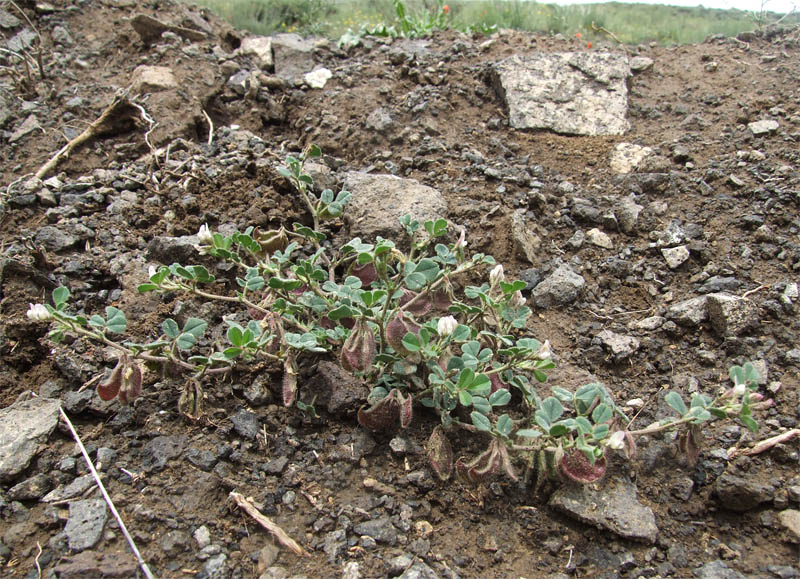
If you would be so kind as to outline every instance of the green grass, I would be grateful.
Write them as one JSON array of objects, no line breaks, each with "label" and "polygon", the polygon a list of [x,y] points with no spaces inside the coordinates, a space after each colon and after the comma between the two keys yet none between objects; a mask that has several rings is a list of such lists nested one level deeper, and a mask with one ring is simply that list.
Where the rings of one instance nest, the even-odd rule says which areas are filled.
[{"label": "green grass", "polygon": [[[592,30],[592,24],[604,28],[626,43],[658,42],[662,44],[681,44],[701,42],[710,35],[719,34],[731,36],[779,19],[777,14],[757,14],[744,11],[617,3],[563,6],[516,0],[459,0],[438,2],[434,0],[412,0],[405,4],[405,36],[411,24],[411,35],[424,35],[433,24],[444,23],[446,27],[467,31],[491,31],[494,27],[507,28],[573,36],[579,32],[587,42],[605,35]],[[276,32],[294,32],[339,38],[344,32],[383,31],[387,33],[403,33],[403,23],[392,0],[200,0],[199,4],[205,6],[235,26],[259,34],[270,34]],[[791,14],[782,23],[795,25],[800,23],[800,14]],[[449,8],[446,15],[441,10],[446,2]]]}]

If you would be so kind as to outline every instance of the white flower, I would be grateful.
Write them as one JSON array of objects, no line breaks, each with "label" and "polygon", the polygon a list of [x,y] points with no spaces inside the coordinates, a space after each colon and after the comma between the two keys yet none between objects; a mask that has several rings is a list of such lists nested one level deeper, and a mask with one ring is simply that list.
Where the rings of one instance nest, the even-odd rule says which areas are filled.
[{"label": "white flower", "polygon": [[732,397],[736,399],[741,398],[745,393],[747,389],[745,383],[736,383],[732,390]]},{"label": "white flower", "polygon": [[156,267],[151,265],[148,269],[148,278],[151,279],[157,274],[157,269]]},{"label": "white flower", "polygon": [[521,308],[526,304],[526,300],[520,291],[516,291],[512,296],[511,301],[511,305],[516,308]]},{"label": "white flower", "polygon": [[51,320],[53,316],[47,308],[47,307],[41,304],[29,304],[29,309],[27,312],[27,316],[30,320],[35,321],[46,321]]},{"label": "white flower", "polygon": [[552,350],[550,345],[549,340],[545,340],[545,341],[540,347],[535,354],[535,357],[540,360],[544,360],[548,359],[552,357]]},{"label": "white flower", "polygon": [[197,234],[198,241],[202,244],[207,245],[213,244],[213,236],[207,224],[207,223],[201,226]]},{"label": "white flower", "polygon": [[454,251],[462,250],[468,245],[465,237],[466,233],[466,229],[462,229],[459,238],[455,244],[453,248]]},{"label": "white flower", "polygon": [[455,330],[458,325],[457,320],[452,316],[444,316],[439,319],[437,326],[437,331],[440,336],[444,337],[450,335]]},{"label": "white flower", "polygon": [[609,438],[606,443],[609,448],[616,450],[620,450],[624,448],[625,444],[625,431],[615,431]]},{"label": "white flower", "polygon": [[490,281],[490,285],[494,286],[501,282],[505,280],[504,273],[504,269],[502,264],[497,264],[491,271],[489,277]]}]

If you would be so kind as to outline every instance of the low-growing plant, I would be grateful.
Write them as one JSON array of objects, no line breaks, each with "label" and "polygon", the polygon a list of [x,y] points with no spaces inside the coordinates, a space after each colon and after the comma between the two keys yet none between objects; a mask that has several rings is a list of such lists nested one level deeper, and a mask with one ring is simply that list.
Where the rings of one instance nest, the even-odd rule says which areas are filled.
[{"label": "low-growing plant", "polygon": [[[535,469],[538,481],[559,476],[587,484],[603,476],[609,451],[619,450],[633,457],[636,436],[680,428],[680,443],[690,460],[697,459],[701,426],[715,419],[736,418],[755,431],[754,409],[770,404],[756,392],[758,375],[751,364],[731,368],[732,387],[713,396],[697,393],[687,402],[676,392],[668,392],[663,400],[676,414],[637,431],[602,383],[584,384],[573,391],[552,386],[550,396],[539,393],[553,364],[550,345],[527,335],[530,310],[522,294],[525,282],[507,280],[502,266],[483,253],[468,255],[465,229],[453,234],[444,218],[420,223],[407,215],[400,220],[405,234],[401,240],[355,238],[335,247],[327,224],[341,216],[351,195],[346,191],[314,193],[312,177],[305,170],[305,162],[322,154],[315,145],[292,157],[279,170],[299,194],[313,224],[267,231],[252,227],[226,236],[203,225],[197,236],[199,252],[225,265],[219,272],[235,272],[224,280],[202,265],[153,266],[139,292],[193,296],[199,300],[230,304],[236,311],[225,319],[225,345],[207,341],[208,322],[202,318],[164,319],[157,339],[145,343],[115,338],[126,333],[127,318],[121,309],[108,305],[104,315],[75,313],[69,309],[69,291],[63,286],[52,292],[52,304],[31,304],[30,319],[54,322],[48,337],[58,343],[71,333],[117,350],[118,363],[96,390],[101,398],[131,404],[142,391],[144,364],[164,364],[187,374],[179,400],[179,410],[193,419],[202,416],[206,375],[267,362],[282,370],[282,402],[315,416],[314,403],[300,401],[301,367],[321,357],[338,359],[342,367],[372,388],[357,416],[360,425],[374,431],[407,428],[421,408],[435,414],[439,421],[430,436],[426,451],[433,471],[444,481],[455,471],[466,481],[478,482],[501,473],[516,481],[520,464]],[[485,438],[489,444],[476,457],[454,457],[450,433],[460,430]]]}]

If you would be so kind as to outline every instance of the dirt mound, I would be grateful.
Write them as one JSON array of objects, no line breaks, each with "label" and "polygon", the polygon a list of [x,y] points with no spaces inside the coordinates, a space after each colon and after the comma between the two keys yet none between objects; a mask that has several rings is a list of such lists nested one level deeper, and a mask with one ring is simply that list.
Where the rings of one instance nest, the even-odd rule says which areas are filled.
[{"label": "dirt mound", "polygon": [[[762,374],[761,391],[776,402],[760,419],[759,440],[785,432],[799,424],[797,287],[800,180],[800,33],[779,29],[680,47],[627,47],[503,31],[485,39],[447,32],[422,40],[363,39],[356,47],[283,35],[256,41],[197,10],[170,2],[76,1],[22,4],[29,21],[3,4],[0,25],[8,51],[0,53],[0,174],[2,181],[0,293],[0,405],[9,408],[29,392],[59,400],[74,421],[147,562],[159,577],[218,577],[386,577],[699,576],[796,576],[800,487],[798,443],[794,439],[765,453],[728,460],[727,448],[752,445],[753,434],[731,422],[710,427],[697,465],[687,465],[670,436],[644,438],[632,463],[613,460],[608,478],[616,487],[573,509],[574,489],[564,490],[550,506],[524,486],[499,479],[487,487],[437,482],[421,450],[435,420],[393,438],[366,434],[348,412],[324,412],[316,421],[278,404],[279,374],[252,372],[208,380],[205,418],[191,423],[177,411],[180,380],[151,374],[142,397],[130,408],[99,400],[92,385],[112,362],[111,354],[81,339],[54,348],[43,324],[27,319],[26,311],[58,285],[67,285],[87,316],[114,304],[128,314],[131,335],[151,339],[162,319],[186,308],[177,298],[137,294],[150,264],[197,260],[191,236],[204,224],[225,231],[309,221],[303,204],[275,169],[287,155],[315,142],[325,153],[314,174],[317,184],[337,186],[355,171],[413,179],[441,193],[451,222],[466,227],[469,249],[494,254],[510,274],[527,281],[535,314],[528,332],[551,342],[558,366],[550,381],[571,389],[593,378],[604,383],[621,404],[645,405],[637,421],[643,426],[666,415],[665,390],[712,392],[725,383],[729,366],[753,359]],[[68,431],[50,429],[29,463],[8,476],[0,487],[0,559],[9,575],[59,577],[134,576],[136,564],[118,527],[107,516]],[[585,55],[610,53],[627,58],[625,134],[581,136],[511,128],[508,96],[498,82],[498,63],[552,53],[606,91],[609,83]],[[249,497],[309,553],[304,558],[282,549],[226,499],[233,489]],[[50,167],[41,168],[88,127],[90,134]],[[643,511],[644,531],[637,535],[628,528]],[[477,444],[464,438],[456,453],[470,454]],[[554,98],[577,93],[566,80]]]}]

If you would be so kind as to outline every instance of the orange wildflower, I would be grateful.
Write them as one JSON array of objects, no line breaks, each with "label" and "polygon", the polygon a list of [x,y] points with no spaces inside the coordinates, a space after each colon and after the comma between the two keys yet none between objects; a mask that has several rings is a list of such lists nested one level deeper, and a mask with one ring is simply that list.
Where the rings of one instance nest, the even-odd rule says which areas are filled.
[{"label": "orange wildflower", "polygon": [[592,42],[590,41],[591,42],[587,42],[587,48],[590,49],[592,48]]},{"label": "orange wildflower", "polygon": [[444,6],[443,4],[442,10],[444,14],[448,14],[450,10],[450,9],[449,5],[445,4]]},{"label": "orange wildflower", "polygon": [[579,39],[580,39],[582,35],[581,34],[580,32],[577,32],[575,35],[576,38]]}]

